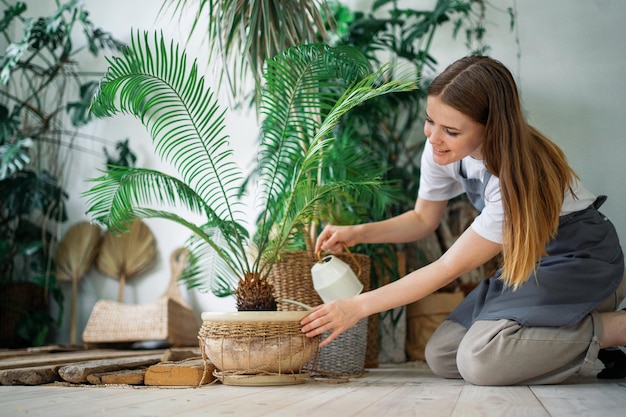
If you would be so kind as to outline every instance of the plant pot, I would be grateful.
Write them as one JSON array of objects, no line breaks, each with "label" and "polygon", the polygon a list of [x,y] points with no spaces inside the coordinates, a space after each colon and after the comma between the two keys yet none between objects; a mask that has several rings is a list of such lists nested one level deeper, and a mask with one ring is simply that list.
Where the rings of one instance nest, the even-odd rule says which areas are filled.
[{"label": "plant pot", "polygon": [[[309,366],[315,374],[334,376],[361,375],[366,367],[377,367],[379,351],[378,344],[378,323],[377,316],[373,316],[364,320],[366,325],[360,323],[342,334],[330,344],[322,349]],[[319,260],[312,253],[305,251],[287,251],[282,253],[279,261],[275,263],[268,277],[268,281],[274,286],[274,294],[277,299],[289,299],[298,301],[311,306],[317,306],[323,302],[313,285],[312,268]],[[344,254],[335,255],[355,271],[362,271],[358,276],[364,287],[364,291],[370,291],[370,276],[371,264],[369,256],[362,254]],[[278,310],[294,310],[301,307],[288,303],[279,302]],[[322,340],[331,333],[327,332],[321,335]]]},{"label": "plant pot", "polygon": [[304,311],[267,311],[265,312],[206,312],[202,314],[203,324],[199,333],[201,349],[206,356],[217,369],[216,377],[228,385],[283,385],[305,382],[307,375],[302,368],[313,356],[318,348],[319,338],[308,338],[301,331],[300,320],[308,313]]}]

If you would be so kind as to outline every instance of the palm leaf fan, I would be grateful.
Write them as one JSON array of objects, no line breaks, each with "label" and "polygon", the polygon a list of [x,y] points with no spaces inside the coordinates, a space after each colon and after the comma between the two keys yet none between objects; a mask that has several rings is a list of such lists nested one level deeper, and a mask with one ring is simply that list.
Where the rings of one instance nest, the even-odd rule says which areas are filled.
[{"label": "palm leaf fan", "polygon": [[154,236],[146,224],[139,220],[135,220],[129,226],[127,230],[119,232],[107,231],[104,235],[99,253],[96,259],[96,267],[103,273],[119,281],[119,288],[117,301],[122,303],[123,299],[124,288],[127,280],[145,271],[154,264],[156,253],[156,245]]},{"label": "palm leaf fan", "polygon": [[98,251],[101,238],[101,230],[99,226],[86,222],[78,222],[69,228],[61,240],[55,254],[56,276],[58,281],[72,282],[71,303],[70,328],[70,337],[72,345],[76,343],[76,315],[77,293],[78,282],[86,273],[93,264]]}]

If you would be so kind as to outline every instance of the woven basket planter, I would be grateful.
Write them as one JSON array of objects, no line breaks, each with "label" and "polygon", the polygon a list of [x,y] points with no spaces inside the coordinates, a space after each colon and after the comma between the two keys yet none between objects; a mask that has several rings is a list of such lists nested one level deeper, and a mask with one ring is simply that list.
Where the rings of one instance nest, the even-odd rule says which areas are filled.
[{"label": "woven basket planter", "polygon": [[[343,376],[360,375],[364,370],[369,348],[375,349],[374,356],[378,356],[377,329],[374,338],[370,342],[368,327],[369,319],[364,319],[355,326],[344,333],[326,347],[322,348],[307,366],[314,373],[322,375],[338,375]],[[323,303],[313,286],[311,270],[317,259],[313,254],[305,251],[294,251],[281,254],[281,258],[273,267],[268,280],[274,287],[274,294],[277,299],[285,298],[298,301],[313,307]],[[353,270],[362,272],[358,276],[364,287],[364,291],[370,291],[370,257],[362,254],[341,254],[336,256],[349,265]],[[279,303],[278,309],[285,311],[302,310],[298,306],[288,303]],[[328,335],[323,333],[322,340]]]},{"label": "woven basket planter", "polygon": [[202,352],[218,370],[215,374],[223,383],[235,385],[280,385],[303,382],[308,375],[303,369],[318,349],[319,337],[308,338],[301,331],[300,321],[307,312],[266,311],[268,312],[230,312],[220,313],[206,312],[202,314],[203,323],[198,335]]}]

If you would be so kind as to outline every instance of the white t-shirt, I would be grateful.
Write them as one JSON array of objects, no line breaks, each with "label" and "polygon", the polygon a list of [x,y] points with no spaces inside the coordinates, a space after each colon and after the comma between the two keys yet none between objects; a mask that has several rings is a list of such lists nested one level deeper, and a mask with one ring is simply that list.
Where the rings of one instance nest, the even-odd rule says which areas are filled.
[{"label": "white t-shirt", "polygon": [[[420,184],[418,194],[420,198],[432,201],[442,201],[450,199],[464,193],[459,170],[459,164],[455,162],[447,165],[439,165],[434,162],[432,146],[427,139],[421,161]],[[476,217],[470,227],[478,234],[484,238],[497,243],[502,243],[502,236],[504,216],[499,181],[493,174],[488,181],[485,190],[485,206],[481,213]],[[575,180],[573,188],[576,198],[566,189],[561,215],[585,209],[595,201],[596,197],[582,186],[579,182]],[[477,160],[468,156],[462,159],[463,168],[466,178],[476,178],[482,181],[487,171],[486,167],[482,160]]]}]

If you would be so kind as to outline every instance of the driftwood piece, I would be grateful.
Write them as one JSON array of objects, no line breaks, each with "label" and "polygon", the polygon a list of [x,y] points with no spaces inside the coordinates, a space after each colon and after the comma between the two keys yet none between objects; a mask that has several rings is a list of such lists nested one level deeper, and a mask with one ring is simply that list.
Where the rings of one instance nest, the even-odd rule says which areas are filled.
[{"label": "driftwood piece", "polygon": [[91,374],[87,375],[87,381],[94,385],[142,385],[144,382],[144,378],[146,371],[145,367],[141,369],[128,369],[108,372]]},{"label": "driftwood piece", "polygon": [[41,366],[24,368],[8,369],[0,371],[0,385],[41,385],[62,380],[58,374],[58,369],[61,365],[47,365],[45,366]]},{"label": "driftwood piece", "polygon": [[144,381],[144,385],[157,386],[198,386],[211,382],[216,378],[212,375],[216,367],[207,361],[207,368],[205,373],[205,361],[201,358],[195,358],[176,362],[165,362],[150,366],[145,374]]},{"label": "driftwood piece", "polygon": [[59,368],[59,374],[63,380],[72,383],[88,383],[87,376],[96,373],[101,373],[119,370],[137,368],[149,366],[159,362],[161,357],[162,353],[158,354],[154,354],[142,356],[110,359],[106,359],[83,362],[79,362],[66,365]]}]

